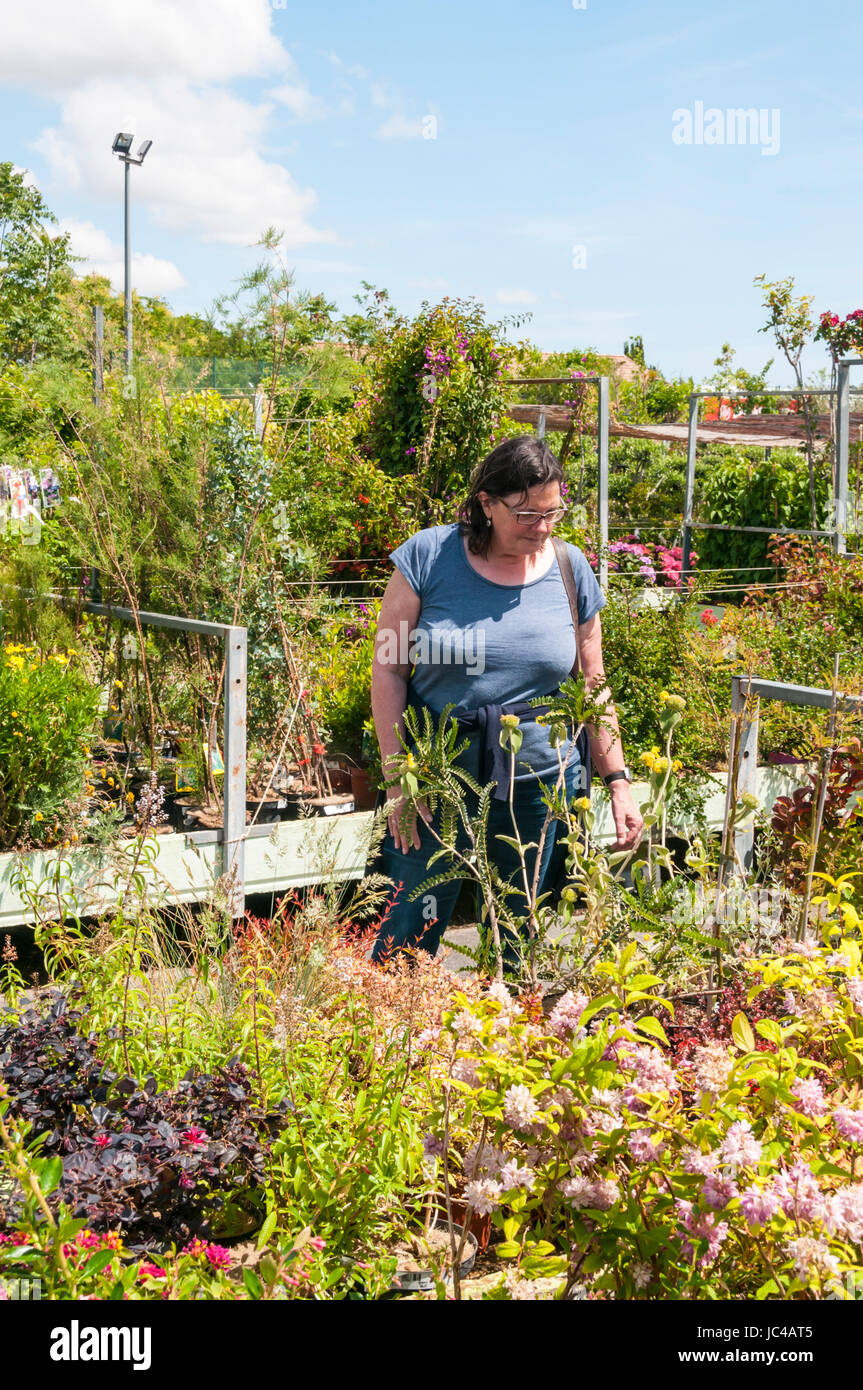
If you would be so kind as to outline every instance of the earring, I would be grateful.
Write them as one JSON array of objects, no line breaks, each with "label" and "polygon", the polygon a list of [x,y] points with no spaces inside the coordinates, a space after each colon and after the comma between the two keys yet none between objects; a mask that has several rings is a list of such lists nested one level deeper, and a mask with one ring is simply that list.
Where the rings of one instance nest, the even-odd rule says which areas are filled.
[{"label": "earring", "polygon": [[492,524],[492,520],[490,516],[486,516],[486,525],[490,527]]}]

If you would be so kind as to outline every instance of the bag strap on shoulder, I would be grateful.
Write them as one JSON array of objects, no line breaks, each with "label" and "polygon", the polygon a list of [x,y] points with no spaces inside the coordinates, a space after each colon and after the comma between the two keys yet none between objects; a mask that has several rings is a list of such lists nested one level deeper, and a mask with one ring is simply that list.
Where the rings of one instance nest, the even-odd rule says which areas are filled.
[{"label": "bag strap on shoulder", "polygon": [[576,655],[571,675],[576,676],[581,669],[581,655],[579,639],[578,596],[577,585],[567,545],[560,537],[553,537],[552,542],[560,571],[569,602],[574,630]]}]

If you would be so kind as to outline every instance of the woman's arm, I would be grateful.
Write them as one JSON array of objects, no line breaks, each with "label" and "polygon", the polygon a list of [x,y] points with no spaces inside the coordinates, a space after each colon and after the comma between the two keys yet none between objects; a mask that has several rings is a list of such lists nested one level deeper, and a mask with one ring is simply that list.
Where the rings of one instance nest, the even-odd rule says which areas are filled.
[{"label": "woman's arm", "polygon": [[[410,668],[407,659],[411,636],[421,613],[421,600],[397,569],[389,581],[382,600],[376,633],[371,688],[372,715],[380,748],[384,775],[388,774],[389,759],[403,751],[398,734],[404,735],[404,713],[407,701],[407,684]],[[404,830],[400,828],[399,806],[401,795],[398,786],[388,789],[387,796],[392,806],[388,824],[396,846],[405,853],[412,847],[419,848],[420,842],[415,822]]]},{"label": "woman's arm", "polygon": [[[601,727],[588,726],[592,760],[601,776],[623,769],[625,764],[617,716],[605,677],[600,616],[597,612],[587,623],[579,625],[579,642],[582,666],[587,690],[599,700],[607,700]],[[632,848],[640,838],[644,822],[633,800],[630,783],[624,779],[618,779],[609,786],[614,823],[617,835],[616,849]]]}]

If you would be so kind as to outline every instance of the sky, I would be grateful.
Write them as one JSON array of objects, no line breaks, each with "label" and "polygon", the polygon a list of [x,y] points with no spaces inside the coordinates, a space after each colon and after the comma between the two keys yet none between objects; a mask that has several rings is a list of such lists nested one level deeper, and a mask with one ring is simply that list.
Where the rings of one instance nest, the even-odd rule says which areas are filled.
[{"label": "sky", "polygon": [[[418,6],[387,0],[364,6],[337,0],[40,0],[38,7],[0,0],[0,157],[27,169],[71,237],[81,273],[96,269],[122,288],[123,174],[110,143],[120,129],[154,142],[142,167],[132,169],[133,282],[138,293],[163,296],[175,312],[203,312],[261,257],[253,245],[266,227],[277,227],[298,288],[322,293],[348,313],[363,280],[385,289],[405,314],[444,297],[477,298],[495,322],[509,316],[508,338],[528,337],[545,351],[580,347],[621,353],[625,338],[641,334],[648,360],[669,376],[707,377],[725,340],[752,371],[776,354],[753,277],[795,278],[796,292],[843,316],[862,303],[860,246],[863,215],[863,93],[859,78],[863,12],[847,0],[763,0],[705,5],[677,0],[442,0]],[[789,385],[790,369],[777,357],[771,383]],[[804,361],[811,372],[828,362],[817,344]]]}]

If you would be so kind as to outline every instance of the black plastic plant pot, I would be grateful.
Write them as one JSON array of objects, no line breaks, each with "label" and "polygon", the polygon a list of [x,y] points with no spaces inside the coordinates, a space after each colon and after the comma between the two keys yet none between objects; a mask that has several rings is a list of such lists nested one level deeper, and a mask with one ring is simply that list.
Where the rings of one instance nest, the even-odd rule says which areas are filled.
[{"label": "black plastic plant pot", "polygon": [[[428,1292],[435,1288],[435,1271],[430,1267],[416,1270],[397,1269],[392,1279],[390,1288],[396,1292],[405,1293]],[[465,1278],[473,1268],[477,1255],[478,1243],[475,1237],[469,1230],[466,1235],[459,1272],[459,1279]],[[446,1219],[436,1218],[430,1230],[436,1232],[446,1232],[448,1229]],[[454,1237],[457,1250],[462,1240],[463,1227],[454,1224]]]}]

